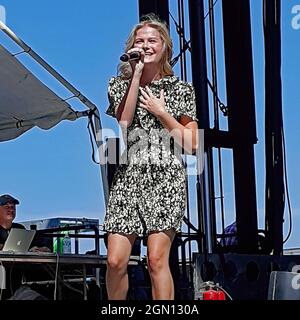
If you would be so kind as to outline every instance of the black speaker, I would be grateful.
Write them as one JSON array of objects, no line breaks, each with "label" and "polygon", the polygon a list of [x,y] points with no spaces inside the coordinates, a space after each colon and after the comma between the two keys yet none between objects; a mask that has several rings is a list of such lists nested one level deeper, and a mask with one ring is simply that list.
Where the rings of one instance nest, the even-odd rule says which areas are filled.
[{"label": "black speaker", "polygon": [[195,299],[199,298],[204,282],[210,281],[217,283],[225,289],[234,300],[256,300],[279,299],[300,299],[300,273],[296,273],[300,270],[300,255],[286,255],[282,256],[266,255],[253,255],[229,254],[194,254],[194,271],[193,269]]},{"label": "black speaker", "polygon": [[283,271],[273,271],[270,275],[269,287],[268,292],[268,300],[300,300],[300,273]]}]

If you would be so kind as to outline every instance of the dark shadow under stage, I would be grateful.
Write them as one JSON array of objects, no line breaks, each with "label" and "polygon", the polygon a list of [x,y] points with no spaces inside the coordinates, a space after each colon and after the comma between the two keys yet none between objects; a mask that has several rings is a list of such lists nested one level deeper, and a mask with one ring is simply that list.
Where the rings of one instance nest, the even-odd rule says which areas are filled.
[{"label": "dark shadow under stage", "polygon": [[[202,300],[206,285],[209,281],[225,290],[233,300],[271,300],[283,299],[300,300],[300,272],[300,255],[282,255],[284,256],[239,254],[228,253],[224,254],[202,254],[194,253],[192,262],[188,268],[181,266],[173,276],[175,285],[175,296],[177,300]],[[94,255],[77,255],[31,254],[5,254],[1,252],[0,259],[3,267],[7,268],[6,276],[11,278],[10,281],[15,280],[14,275],[21,272],[25,273],[29,270],[34,279],[27,278],[27,284],[33,286],[34,289],[41,289],[42,293],[50,300],[93,300],[98,301],[107,299],[105,285],[106,257]],[[132,256],[128,269],[130,286],[127,300],[151,300],[151,287],[145,261],[141,261],[139,256]],[[37,278],[41,270],[46,270],[47,278]],[[13,273],[9,273],[9,268],[13,269]],[[58,293],[53,294],[54,290]]]},{"label": "dark shadow under stage", "polygon": [[[106,256],[83,254],[64,254],[42,253],[35,253],[31,252],[25,253],[9,253],[0,251],[0,279],[4,280],[5,288],[2,293],[2,298],[7,299],[22,285],[29,286],[45,297],[50,300],[101,300],[106,298],[105,286],[104,284],[106,265]],[[139,264],[139,257],[131,255],[129,263],[129,269]]]}]

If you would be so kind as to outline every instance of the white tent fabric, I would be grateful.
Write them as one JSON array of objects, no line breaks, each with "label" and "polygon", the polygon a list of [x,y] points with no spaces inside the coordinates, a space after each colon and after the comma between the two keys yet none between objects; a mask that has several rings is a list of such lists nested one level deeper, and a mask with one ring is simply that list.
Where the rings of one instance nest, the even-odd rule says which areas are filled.
[{"label": "white tent fabric", "polygon": [[49,129],[65,119],[74,120],[81,114],[74,111],[69,104],[65,102],[38,79],[4,48],[0,44],[0,142],[13,139],[17,137],[35,126],[44,129]]}]

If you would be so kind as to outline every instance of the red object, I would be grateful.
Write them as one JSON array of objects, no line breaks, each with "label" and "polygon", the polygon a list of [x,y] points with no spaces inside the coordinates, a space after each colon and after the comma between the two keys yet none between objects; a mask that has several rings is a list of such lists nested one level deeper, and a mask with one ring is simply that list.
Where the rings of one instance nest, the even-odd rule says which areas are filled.
[{"label": "red object", "polygon": [[226,300],[226,298],[225,293],[221,290],[216,290],[212,288],[209,289],[203,292],[203,300]]},{"label": "red object", "polygon": [[218,291],[217,291],[213,289],[209,289],[209,290],[203,292],[203,300],[219,300],[218,297]]},{"label": "red object", "polygon": [[222,290],[218,290],[220,291],[217,291],[218,295],[218,300],[226,300],[226,298],[225,294]]}]

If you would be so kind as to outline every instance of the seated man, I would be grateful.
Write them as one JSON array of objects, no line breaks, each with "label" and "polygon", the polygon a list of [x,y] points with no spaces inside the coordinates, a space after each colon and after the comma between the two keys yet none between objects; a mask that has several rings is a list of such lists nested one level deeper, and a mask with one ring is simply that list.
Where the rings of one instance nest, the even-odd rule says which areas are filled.
[{"label": "seated man", "polygon": [[[7,238],[10,230],[13,228],[26,229],[23,225],[13,222],[16,216],[16,207],[19,203],[19,201],[10,195],[6,194],[0,196],[0,249],[1,251]],[[41,239],[35,238],[33,244],[29,251],[49,252],[50,250],[48,247],[44,246]]]},{"label": "seated man", "polygon": [[13,222],[16,216],[16,205],[20,203],[19,202],[18,200],[9,195],[4,195],[0,196],[0,250],[2,250],[4,244],[8,236],[9,232],[11,228],[15,228],[26,229],[23,225],[16,223]]},{"label": "seated man", "polygon": [[[0,249],[1,251],[10,231],[13,228],[26,229],[23,225],[13,222],[16,216],[16,207],[19,203],[19,201],[10,195],[6,194],[0,196]],[[5,273],[9,272],[10,276],[8,280],[7,288],[10,289],[3,295],[4,299],[7,298],[14,293],[17,288],[21,286],[22,280],[23,275],[24,277],[24,272],[18,270],[20,266],[13,266],[10,271],[8,271]],[[50,252],[49,248],[43,246],[41,240],[37,238],[33,240],[32,246],[29,251]],[[36,293],[37,296],[40,297],[40,295]]]}]

